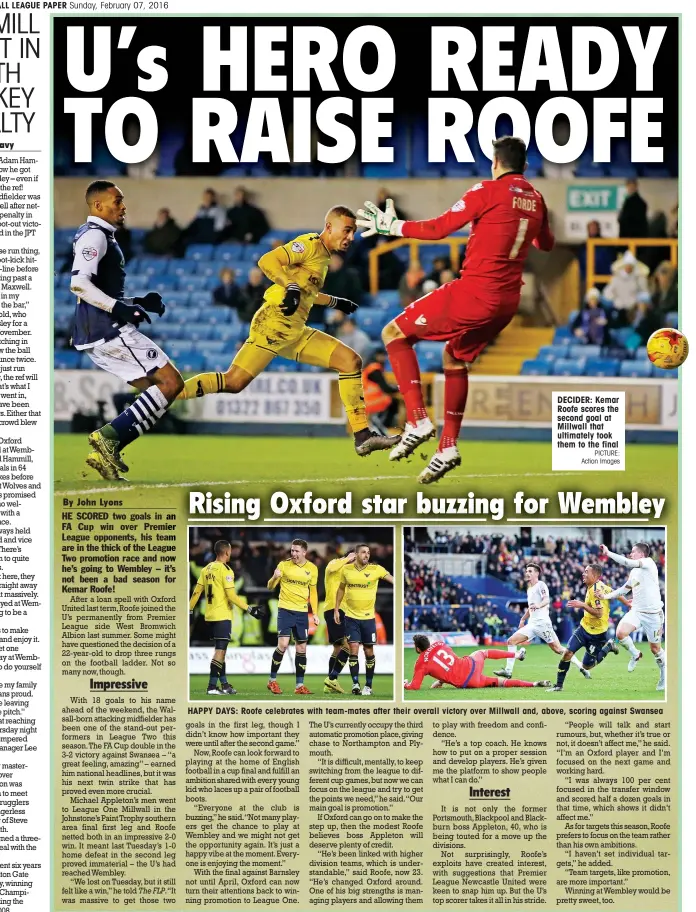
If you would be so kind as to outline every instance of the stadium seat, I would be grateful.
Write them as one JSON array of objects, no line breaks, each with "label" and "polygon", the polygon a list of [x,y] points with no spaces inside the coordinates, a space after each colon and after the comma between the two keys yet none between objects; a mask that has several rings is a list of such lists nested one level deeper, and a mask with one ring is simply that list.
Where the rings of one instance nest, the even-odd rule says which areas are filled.
[{"label": "stadium seat", "polygon": [[555,345],[563,343],[570,343],[574,337],[572,331],[569,327],[566,326],[562,327],[557,327],[554,334],[553,342]]},{"label": "stadium seat", "polygon": [[561,344],[562,345],[549,345],[541,346],[537,354],[537,360],[552,361],[561,358],[569,358],[569,347]]},{"label": "stadium seat", "polygon": [[662,379],[678,379],[679,374],[678,369],[661,369],[654,365],[652,367],[652,375],[657,378]]},{"label": "stadium seat", "polygon": [[610,334],[613,341],[618,345],[625,347],[630,339],[633,335],[634,331],[632,327],[623,327],[612,330]]},{"label": "stadium seat", "polygon": [[56,350],[54,354],[54,368],[58,370],[75,369],[79,368],[82,355],[82,352],[74,350]]},{"label": "stadium seat", "polygon": [[602,178],[608,176],[608,172],[605,164],[592,162],[592,148],[587,148],[576,162],[574,173],[576,178]]},{"label": "stadium seat", "polygon": [[621,363],[619,375],[623,377],[648,378],[652,376],[652,364],[648,360],[642,361],[628,360]]},{"label": "stadium seat", "polygon": [[150,280],[150,290],[164,294],[164,292],[175,291],[178,284],[178,278],[174,275],[153,275]]},{"label": "stadium seat", "polygon": [[553,375],[560,376],[583,376],[585,369],[585,359],[574,359],[560,358],[553,362],[551,366]]},{"label": "stadium seat", "polygon": [[163,295],[163,299],[168,308],[170,305],[178,307],[186,307],[189,303],[190,297],[190,293],[187,291],[169,289]]},{"label": "stadium seat", "polygon": [[[195,292],[204,291],[207,283],[207,277],[200,275],[180,275],[178,278],[178,288],[182,291]],[[206,299],[210,301],[210,295],[206,292]]]},{"label": "stadium seat", "polygon": [[172,259],[168,261],[166,269],[167,274],[179,276],[192,275],[195,273],[196,265],[194,261],[182,259]]},{"label": "stadium seat", "polygon": [[379,338],[382,330],[385,324],[385,320],[382,312],[373,310],[359,310],[355,313],[354,317],[356,324],[372,338]]},{"label": "stadium seat", "polygon": [[54,255],[56,258],[72,254],[72,245],[77,228],[77,226],[68,228],[59,228],[54,230]]},{"label": "stadium seat", "polygon": [[207,278],[211,276],[219,277],[220,268],[217,263],[212,262],[208,260],[197,260],[195,263],[195,275],[203,276]]},{"label": "stadium seat", "polygon": [[578,316],[580,311],[578,310],[572,310],[568,318],[567,325],[572,331],[572,325]]},{"label": "stadium seat", "polygon": [[142,258],[134,258],[129,265],[129,271],[132,270],[134,274],[140,274],[148,276],[164,276],[167,270],[170,261],[164,258],[150,257],[144,257]]},{"label": "stadium seat", "polygon": [[206,355],[227,352],[230,346],[228,341],[217,338],[214,339],[202,340],[196,343],[196,350]]},{"label": "stadium seat", "polygon": [[631,158],[631,151],[630,142],[623,140],[618,140],[613,145],[610,156],[611,160],[607,165],[608,173],[610,177],[627,178],[635,178],[637,175],[637,169]]},{"label": "stadium seat", "polygon": [[429,344],[436,345],[439,343],[420,343],[416,349],[418,361],[422,371],[427,372],[442,372],[442,352],[431,348],[425,347]]},{"label": "stadium seat", "polygon": [[185,258],[189,260],[200,261],[207,261],[212,259],[214,251],[214,245],[210,244],[193,244],[186,248]]},{"label": "stadium seat", "polygon": [[636,361],[644,361],[649,360],[648,355],[647,349],[644,345],[635,350],[634,356]]},{"label": "stadium seat", "polygon": [[190,292],[190,304],[197,306],[210,306],[212,303],[212,296],[210,290],[197,290]]},{"label": "stadium seat", "polygon": [[325,371],[325,369],[317,365],[305,364],[298,362],[298,368],[300,372],[307,373],[320,373]]},{"label": "stadium seat", "polygon": [[246,249],[244,245],[235,243],[231,243],[221,245],[214,250],[213,262],[221,264],[227,264],[238,261],[245,257]]},{"label": "stadium seat", "polygon": [[223,352],[215,352],[198,349],[204,360],[204,371],[220,372],[225,371],[232,359],[230,355]]},{"label": "stadium seat", "polygon": [[185,373],[198,373],[204,369],[205,361],[204,356],[195,351],[188,351],[180,354],[178,359],[175,360],[175,364],[179,371]]},{"label": "stadium seat", "polygon": [[576,345],[578,344],[569,346],[569,353],[565,356],[574,359],[579,359],[592,358],[596,359],[601,357],[601,346],[589,344],[583,345]]},{"label": "stadium seat", "polygon": [[585,376],[600,376],[609,377],[618,376],[621,363],[619,359],[593,358],[588,358],[585,367]]},{"label": "stadium seat", "polygon": [[550,362],[542,360],[528,360],[523,362],[521,371],[521,375],[534,376],[545,376],[550,374],[551,370],[551,366]]},{"label": "stadium seat", "polygon": [[369,296],[370,300],[371,306],[384,310],[394,307],[396,305],[400,305],[400,295],[398,290],[385,290],[375,295]]},{"label": "stadium seat", "polygon": [[666,326],[673,328],[678,328],[679,322],[679,316],[678,311],[669,312],[666,316]]},{"label": "stadium seat", "polygon": [[212,340],[218,338],[217,329],[214,325],[202,324],[204,325],[199,324],[186,327],[186,334],[185,338],[189,339],[191,343],[201,340]]}]

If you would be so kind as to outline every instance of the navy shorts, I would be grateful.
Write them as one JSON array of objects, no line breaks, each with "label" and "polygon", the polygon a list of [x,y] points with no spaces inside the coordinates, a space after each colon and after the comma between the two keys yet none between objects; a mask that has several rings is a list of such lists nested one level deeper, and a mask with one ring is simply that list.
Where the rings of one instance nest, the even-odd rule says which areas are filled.
[{"label": "navy shorts", "polygon": [[306,642],[308,638],[308,613],[305,611],[295,611],[283,608],[279,608],[277,621],[278,631],[278,636],[282,637],[293,636],[296,643]]},{"label": "navy shorts", "polygon": [[345,620],[345,615],[343,610],[339,610],[339,616],[340,620],[337,625],[334,620],[334,613],[333,609],[329,610],[324,610],[324,618],[326,623],[329,642],[332,644],[340,643],[346,636]]},{"label": "navy shorts", "polygon": [[229,641],[231,638],[231,620],[225,620],[211,621],[207,622],[209,637],[212,640],[225,640]]},{"label": "navy shorts", "polygon": [[350,643],[360,643],[364,645],[372,645],[376,643],[376,622],[375,618],[364,620],[360,620],[347,616],[345,618],[345,626],[346,634]]},{"label": "navy shorts", "polygon": [[591,634],[579,625],[574,631],[569,640],[566,648],[575,654],[584,646],[585,652],[583,659],[583,665],[586,667],[592,667],[596,662],[596,654],[604,645],[607,641],[608,637],[608,632],[596,634]]}]

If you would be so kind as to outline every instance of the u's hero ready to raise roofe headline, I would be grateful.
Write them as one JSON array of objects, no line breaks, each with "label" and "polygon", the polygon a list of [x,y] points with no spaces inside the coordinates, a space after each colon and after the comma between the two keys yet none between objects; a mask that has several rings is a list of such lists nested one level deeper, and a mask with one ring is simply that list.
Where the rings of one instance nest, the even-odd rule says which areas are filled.
[{"label": "u's hero ready to raise roofe headline", "polygon": [[[638,516],[658,520],[662,515],[667,501],[665,497],[646,496],[637,491],[627,492],[618,491],[607,497],[585,497],[582,491],[558,491],[555,496],[558,512],[547,515],[551,509],[552,498],[528,496],[524,491],[517,491],[511,500],[511,511],[507,510],[506,498],[478,496],[472,491],[457,497],[428,497],[418,491],[414,497],[386,497],[380,494],[362,498],[355,506],[352,492],[345,492],[341,497],[317,497],[310,490],[295,498],[282,491],[276,491],[268,497],[267,510],[272,516],[349,516],[355,511],[364,516],[403,517],[413,512],[420,516],[475,516],[500,522],[507,516],[554,516]],[[240,516],[252,521],[261,519],[264,511],[261,497],[233,496],[229,491],[218,497],[211,492],[190,491],[189,496],[189,516]]]}]

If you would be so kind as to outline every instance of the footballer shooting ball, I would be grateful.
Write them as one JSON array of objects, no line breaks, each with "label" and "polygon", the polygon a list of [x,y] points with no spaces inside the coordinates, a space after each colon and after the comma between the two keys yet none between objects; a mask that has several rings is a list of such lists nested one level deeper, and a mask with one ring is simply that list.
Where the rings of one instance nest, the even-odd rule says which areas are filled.
[{"label": "footballer shooting ball", "polygon": [[682,365],[688,356],[689,346],[686,337],[678,330],[670,328],[663,328],[654,332],[647,341],[647,352],[649,360],[657,367],[663,369],[675,369]]}]

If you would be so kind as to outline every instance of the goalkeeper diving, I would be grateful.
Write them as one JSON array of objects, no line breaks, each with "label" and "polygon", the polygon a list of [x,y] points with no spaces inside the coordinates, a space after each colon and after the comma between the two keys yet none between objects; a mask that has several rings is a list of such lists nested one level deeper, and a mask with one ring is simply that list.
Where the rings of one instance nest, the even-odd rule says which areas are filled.
[{"label": "goalkeeper diving", "polygon": [[356,454],[365,456],[376,450],[390,449],[400,441],[400,437],[382,435],[370,429],[365,406],[361,373],[362,361],[358,354],[333,336],[306,325],[313,305],[324,305],[351,316],[359,307],[354,301],[321,293],[332,253],[346,253],[355,238],[356,215],[345,206],[334,206],[326,215],[322,232],[304,234],[262,256],[257,264],[273,285],[266,291],[263,303],[252,319],[248,337],[226,372],[212,372],[200,374],[187,380],[179,399],[191,399],[213,393],[240,393],[278,356],[338,372],[338,389],[354,438]]}]

